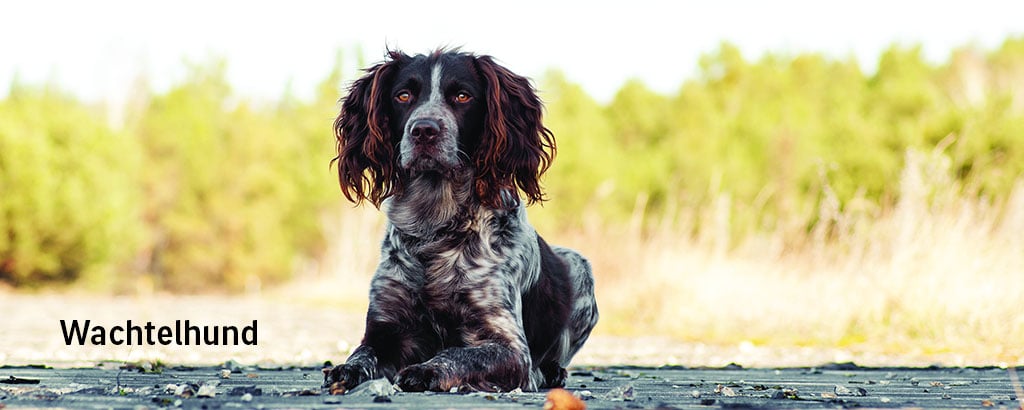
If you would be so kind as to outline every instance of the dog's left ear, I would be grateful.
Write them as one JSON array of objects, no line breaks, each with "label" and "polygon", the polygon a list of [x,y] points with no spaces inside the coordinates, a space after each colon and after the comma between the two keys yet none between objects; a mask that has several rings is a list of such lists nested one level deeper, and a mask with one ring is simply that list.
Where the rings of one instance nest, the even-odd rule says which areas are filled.
[{"label": "dog's left ear", "polygon": [[475,184],[476,192],[484,204],[493,208],[510,209],[520,204],[517,191],[522,191],[529,204],[545,200],[539,181],[540,177],[549,167],[556,153],[556,147],[553,135],[542,123],[542,104],[529,80],[510,71],[494,62],[490,56],[478,56],[476,60],[477,69],[486,82],[486,102],[487,112],[482,140],[476,152],[475,164],[477,173]]}]

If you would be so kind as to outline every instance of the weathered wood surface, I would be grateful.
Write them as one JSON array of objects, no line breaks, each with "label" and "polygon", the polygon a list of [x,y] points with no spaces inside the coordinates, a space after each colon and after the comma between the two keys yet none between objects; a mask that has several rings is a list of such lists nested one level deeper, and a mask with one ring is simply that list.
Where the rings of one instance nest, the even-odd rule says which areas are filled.
[{"label": "weathered wood surface", "polygon": [[[847,363],[813,368],[745,369],[734,366],[713,369],[672,367],[650,368],[633,367],[573,368],[566,388],[584,398],[588,408],[713,408],[717,407],[770,408],[905,407],[934,408],[1021,408],[1008,369],[992,368],[862,368]],[[219,367],[173,367],[146,372],[139,369],[120,369],[110,364],[93,368],[58,369],[34,367],[0,367],[0,407],[173,407],[213,409],[220,408],[419,408],[542,407],[546,393],[392,393],[384,397],[357,390],[353,394],[333,396],[321,388],[322,375],[319,368],[268,368],[244,367],[228,362],[228,372]]]}]

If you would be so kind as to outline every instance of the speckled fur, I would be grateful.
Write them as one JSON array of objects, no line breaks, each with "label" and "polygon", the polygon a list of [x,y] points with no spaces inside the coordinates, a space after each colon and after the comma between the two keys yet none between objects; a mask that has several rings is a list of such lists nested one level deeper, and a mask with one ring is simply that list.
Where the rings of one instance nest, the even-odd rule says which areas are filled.
[{"label": "speckled fur", "polygon": [[[388,218],[381,249],[381,261],[371,282],[365,339],[344,364],[325,373],[325,385],[340,384],[349,389],[371,378],[387,377],[407,391],[463,389],[492,391],[529,390],[564,385],[565,368],[586,340],[598,317],[590,265],[583,256],[569,249],[549,246],[527,221],[525,208],[512,184],[494,190],[475,159],[496,157],[475,151],[489,147],[487,130],[506,124],[492,124],[497,118],[537,124],[510,124],[509,129],[541,130],[539,111],[517,115],[516,107],[540,107],[530,83],[494,64],[491,59],[465,53],[440,51],[413,57],[392,53],[392,60],[373,69],[361,83],[357,81],[346,100],[338,121],[339,163],[371,167],[375,166],[351,155],[361,155],[366,148],[346,148],[347,144],[363,143],[358,132],[374,128],[357,123],[359,118],[387,118],[390,123],[379,126],[401,136],[386,141],[394,146],[386,149],[400,170],[370,169],[377,177],[393,175],[395,179],[378,198]],[[421,90],[415,106],[412,102],[393,103],[389,112],[379,100],[368,104],[386,111],[375,115],[358,103],[393,94],[395,77],[419,79],[428,90]],[[426,117],[439,123],[439,140],[425,143],[410,137],[410,122]],[[448,97],[445,84],[462,84],[487,106],[457,106]],[[350,170],[339,170],[343,189],[353,189],[362,200],[362,187],[345,186],[359,179]],[[495,115],[491,98],[525,100],[506,104],[501,115]],[[530,188],[518,170],[517,174],[497,177]],[[536,179],[546,159],[529,158]],[[524,157],[537,154],[526,149],[504,155]],[[538,135],[510,136],[527,140]],[[510,84],[492,84],[495,77]],[[480,195],[497,192],[490,200]],[[377,139],[387,140],[383,130]],[[497,169],[516,167],[500,164]]]}]

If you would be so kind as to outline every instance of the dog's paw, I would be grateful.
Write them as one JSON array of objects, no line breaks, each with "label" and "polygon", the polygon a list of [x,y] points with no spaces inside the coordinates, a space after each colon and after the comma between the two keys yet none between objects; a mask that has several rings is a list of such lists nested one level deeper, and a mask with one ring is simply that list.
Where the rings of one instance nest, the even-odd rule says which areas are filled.
[{"label": "dog's paw", "polygon": [[546,388],[560,388],[565,386],[568,377],[568,373],[566,369],[561,367],[558,363],[549,361],[541,364],[540,369],[544,377],[544,383],[539,387]]},{"label": "dog's paw", "polygon": [[324,375],[323,387],[330,389],[330,394],[343,394],[347,391],[351,390],[360,384],[371,378],[370,372],[361,366],[349,364],[342,365],[323,369]]},{"label": "dog's paw", "polygon": [[396,380],[396,384],[405,392],[417,392],[430,391],[447,392],[453,387],[458,387],[458,382],[447,375],[447,373],[440,367],[436,365],[428,363],[424,363],[407,367],[399,373]]}]

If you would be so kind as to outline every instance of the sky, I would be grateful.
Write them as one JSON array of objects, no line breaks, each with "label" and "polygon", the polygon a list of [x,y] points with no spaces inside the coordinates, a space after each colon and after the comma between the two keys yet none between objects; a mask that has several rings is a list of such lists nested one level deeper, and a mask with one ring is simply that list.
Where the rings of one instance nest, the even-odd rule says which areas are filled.
[{"label": "sky", "polygon": [[202,63],[224,58],[227,62],[227,76],[236,94],[259,100],[275,100],[287,89],[300,98],[312,96],[314,85],[326,78],[340,50],[354,73],[357,53],[368,63],[380,60],[388,46],[412,53],[426,52],[440,46],[461,46],[463,50],[492,55],[514,72],[538,79],[550,68],[558,68],[598,99],[607,102],[628,79],[639,79],[659,92],[672,93],[696,72],[698,59],[726,41],[736,44],[749,60],[767,53],[820,52],[835,58],[855,57],[869,73],[880,53],[892,44],[921,45],[927,59],[942,62],[953,49],[970,43],[988,49],[996,48],[1008,35],[1024,36],[1024,1],[809,0],[777,1],[533,1],[357,1],[295,0],[286,2],[187,0],[157,2],[132,0],[53,1],[13,1],[0,5],[0,96],[6,95],[13,80],[33,84],[55,83],[86,101],[121,102],[141,77],[158,93],[183,80],[188,62]]}]

